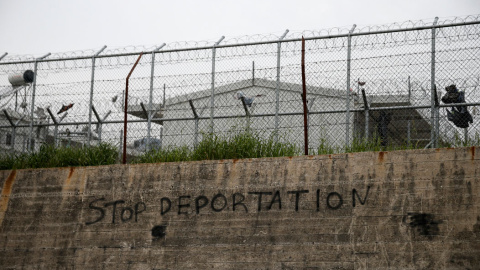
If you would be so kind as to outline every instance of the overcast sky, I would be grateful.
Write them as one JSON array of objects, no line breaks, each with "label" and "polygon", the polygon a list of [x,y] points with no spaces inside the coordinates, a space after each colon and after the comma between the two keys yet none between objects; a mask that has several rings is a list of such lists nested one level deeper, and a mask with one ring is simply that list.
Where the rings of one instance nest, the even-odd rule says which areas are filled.
[{"label": "overcast sky", "polygon": [[386,24],[411,20],[433,19],[436,15],[442,18],[480,14],[480,0],[358,0],[354,1],[340,0],[176,0],[44,0],[0,0],[0,57],[5,51],[12,55],[23,55],[27,54],[40,55],[50,52],[63,52],[92,49],[97,50],[106,44],[109,48],[133,45],[155,45],[180,41],[192,41],[217,40],[223,35],[227,38],[248,35],[273,33],[279,36],[287,29],[291,31],[316,30],[337,27],[351,27],[354,23],[360,26]]}]

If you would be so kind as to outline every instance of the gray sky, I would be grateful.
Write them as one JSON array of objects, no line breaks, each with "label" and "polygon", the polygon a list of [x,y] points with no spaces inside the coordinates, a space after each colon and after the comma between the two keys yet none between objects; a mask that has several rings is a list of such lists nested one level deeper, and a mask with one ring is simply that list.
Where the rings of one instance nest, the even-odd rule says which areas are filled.
[{"label": "gray sky", "polygon": [[106,44],[109,48],[133,45],[156,45],[178,41],[191,41],[218,40],[223,34],[227,39],[239,36],[272,33],[280,36],[287,28],[291,31],[314,30],[342,27],[350,28],[353,23],[361,26],[387,24],[412,20],[432,19],[436,16],[442,18],[480,14],[480,0],[359,0],[355,1],[339,0],[218,0],[156,0],[16,0],[0,0],[0,55],[7,51],[11,55],[22,55],[27,54],[40,55],[50,52],[63,52],[92,49],[97,50]]}]

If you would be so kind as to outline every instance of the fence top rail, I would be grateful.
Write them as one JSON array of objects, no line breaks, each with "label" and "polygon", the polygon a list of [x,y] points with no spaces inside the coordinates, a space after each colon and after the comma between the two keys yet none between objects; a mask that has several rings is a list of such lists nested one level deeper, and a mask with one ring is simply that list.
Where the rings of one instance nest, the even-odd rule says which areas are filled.
[{"label": "fence top rail", "polygon": [[[315,40],[341,38],[374,35],[391,33],[406,32],[434,29],[454,27],[473,25],[480,24],[480,20],[476,20],[472,21],[466,21],[462,22],[432,25],[428,25],[404,28],[390,29],[371,31],[347,33],[328,35],[322,35],[310,37],[305,37],[305,40]],[[68,57],[37,59],[4,62],[0,61],[0,65],[23,64],[61,61],[76,60],[91,59],[92,57],[99,58],[119,57],[132,56],[137,56],[142,53],[147,53],[158,54],[187,51],[194,51],[212,49],[212,45],[202,46],[194,47],[152,51],[144,51],[124,53],[111,54]],[[234,47],[282,43],[295,42],[300,42],[303,38],[294,38],[292,39],[277,39],[268,41],[248,42],[232,44],[215,45],[215,49]]]}]

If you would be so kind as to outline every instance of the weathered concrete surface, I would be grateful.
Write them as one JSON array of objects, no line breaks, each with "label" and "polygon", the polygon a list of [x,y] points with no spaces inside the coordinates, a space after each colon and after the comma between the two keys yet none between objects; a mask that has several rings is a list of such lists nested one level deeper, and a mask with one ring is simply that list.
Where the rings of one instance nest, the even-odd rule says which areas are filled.
[{"label": "weathered concrete surface", "polygon": [[6,171],[0,171],[0,269],[291,269],[480,269],[480,148],[472,148],[360,153],[339,155],[134,165]]}]

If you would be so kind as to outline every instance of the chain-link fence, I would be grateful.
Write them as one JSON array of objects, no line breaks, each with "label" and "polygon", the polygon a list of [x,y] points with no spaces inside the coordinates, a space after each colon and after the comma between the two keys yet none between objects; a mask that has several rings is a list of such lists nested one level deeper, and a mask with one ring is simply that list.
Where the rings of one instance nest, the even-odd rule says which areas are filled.
[{"label": "chain-link fence", "polygon": [[[20,152],[37,151],[42,143],[69,146],[93,145],[103,142],[115,144],[121,150],[125,133],[129,155],[138,155],[151,148],[182,146],[195,147],[207,133],[225,136],[246,131],[265,137],[294,143],[304,149],[304,124],[308,129],[308,149],[313,153],[349,151],[349,149],[372,150],[378,145],[382,148],[464,146],[480,144],[480,88],[480,17],[474,16],[461,19],[409,23],[365,28],[338,29],[325,32],[284,33],[280,36],[256,36],[198,44],[172,44],[151,48],[131,51],[102,49],[98,51],[49,55],[37,58],[2,55],[0,61],[0,148],[2,152]],[[302,96],[302,76],[301,67],[302,45],[301,36],[305,36],[305,64],[307,119],[305,124]],[[453,106],[439,100],[445,93],[445,87],[455,84],[460,94],[451,92],[458,99],[445,102],[462,103]],[[132,72],[126,97],[126,78],[139,58],[138,64]],[[125,111],[127,119],[126,132],[124,122]]]}]

